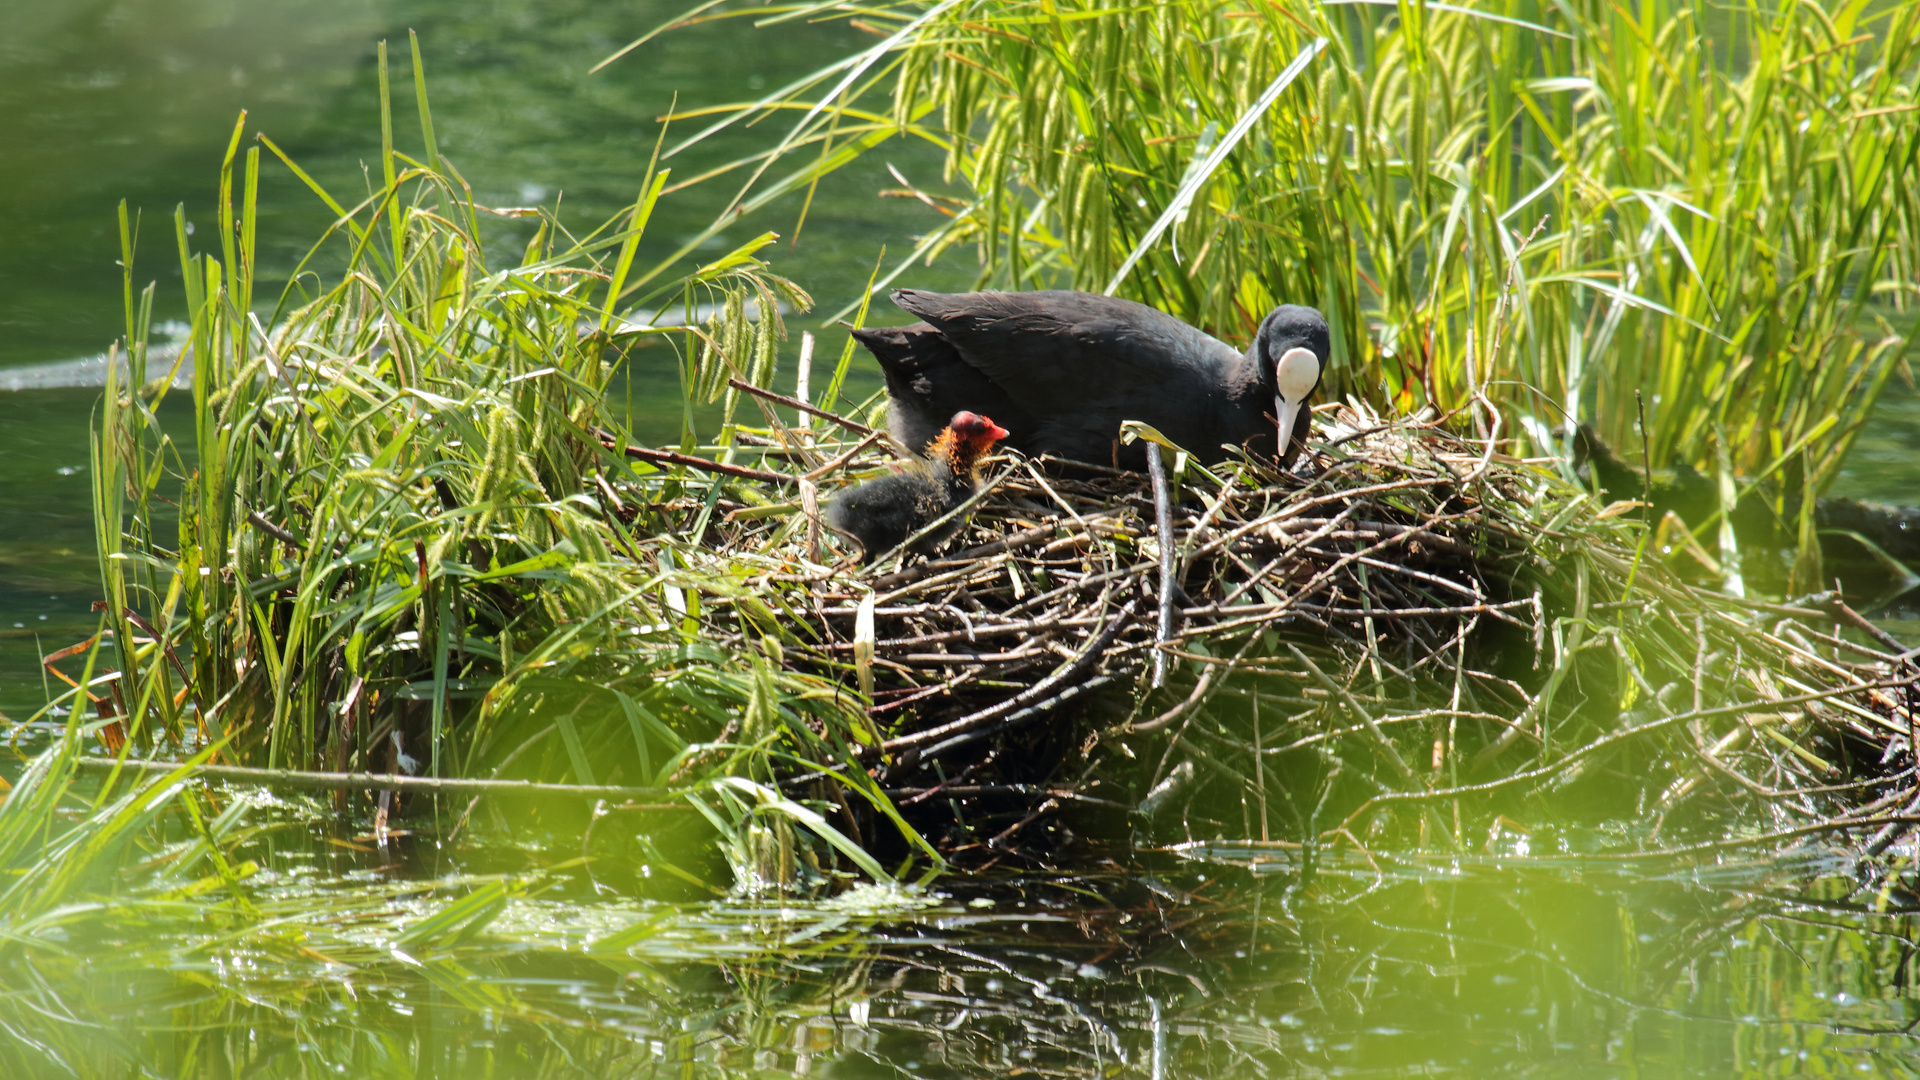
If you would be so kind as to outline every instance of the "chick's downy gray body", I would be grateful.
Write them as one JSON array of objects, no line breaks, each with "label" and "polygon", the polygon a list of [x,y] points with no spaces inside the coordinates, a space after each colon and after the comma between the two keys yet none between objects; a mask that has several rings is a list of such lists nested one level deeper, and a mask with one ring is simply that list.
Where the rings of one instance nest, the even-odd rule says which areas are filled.
[{"label": "chick's downy gray body", "polygon": [[[894,548],[965,501],[978,489],[984,458],[1007,432],[989,419],[964,410],[954,415],[948,426],[927,445],[924,457],[897,473],[866,482],[841,494],[829,505],[826,515],[829,526],[858,540],[863,549],[863,564]],[[910,550],[927,554],[959,529],[958,518],[916,541]]]}]

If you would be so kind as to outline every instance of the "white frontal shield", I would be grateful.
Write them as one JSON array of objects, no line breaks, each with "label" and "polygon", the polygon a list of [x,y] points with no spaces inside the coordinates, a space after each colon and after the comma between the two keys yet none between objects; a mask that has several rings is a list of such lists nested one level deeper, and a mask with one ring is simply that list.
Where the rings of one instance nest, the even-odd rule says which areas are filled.
[{"label": "white frontal shield", "polygon": [[1278,446],[1281,456],[1285,457],[1299,413],[1320,379],[1321,363],[1309,349],[1296,347],[1287,351],[1275,365],[1276,411]]}]

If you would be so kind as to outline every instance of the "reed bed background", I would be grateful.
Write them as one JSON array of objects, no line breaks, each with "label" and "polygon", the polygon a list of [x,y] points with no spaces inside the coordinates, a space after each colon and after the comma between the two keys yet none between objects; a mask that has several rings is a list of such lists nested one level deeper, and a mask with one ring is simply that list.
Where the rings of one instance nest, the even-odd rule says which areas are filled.
[{"label": "reed bed background", "polygon": [[[1485,404],[1471,424],[1571,461],[1565,432],[1585,421],[1631,460],[1695,467],[1720,485],[1720,514],[1688,523],[1725,566],[1731,591],[1745,589],[1728,514],[1747,488],[1765,483],[1795,593],[1825,588],[1812,514],[1888,377],[1906,369],[1919,234],[1914,191],[1920,190],[1920,8],[1910,3],[1798,2],[1778,8],[1657,0],[1634,5],[1507,0],[1468,8],[1407,2],[1113,4],[1098,0],[948,0],[863,6],[855,17],[882,41],[756,101],[684,115],[713,121],[673,150],[728,124],[805,112],[767,153],[738,162],[741,209],[756,209],[896,137],[930,140],[948,155],[943,177],[903,177],[898,196],[925,200],[933,212],[925,239],[876,286],[959,246],[975,247],[982,285],[1002,288],[1073,287],[1125,294],[1238,342],[1277,301],[1318,305],[1334,329],[1333,390],[1358,394],[1385,415]],[[764,22],[841,16],[829,4],[799,4],[732,13]],[[1503,283],[1516,272],[1521,318],[1504,339],[1494,331]]]}]

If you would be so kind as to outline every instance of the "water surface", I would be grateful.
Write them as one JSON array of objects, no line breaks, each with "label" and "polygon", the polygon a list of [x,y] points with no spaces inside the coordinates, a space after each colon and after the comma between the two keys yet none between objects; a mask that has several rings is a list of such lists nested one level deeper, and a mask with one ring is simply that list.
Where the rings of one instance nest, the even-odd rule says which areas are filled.
[{"label": "water surface", "polygon": [[0,1057],[9,1075],[156,1076],[662,1077],[671,1076],[1236,1078],[1270,1076],[1915,1076],[1911,894],[1863,889],[1845,858],[1819,850],[1704,865],[1518,852],[1512,838],[1442,859],[1325,850],[1304,879],[1297,850],[1202,842],[1155,854],[1113,852],[1073,875],[1003,872],[921,888],[856,887],[829,900],[707,891],[655,870],[679,827],[660,813],[610,810],[583,835],[574,819],[509,806],[510,833],[477,819],[459,834],[421,814],[396,835],[378,836],[365,817],[337,818],[318,800],[215,788],[234,881],[223,883],[207,861],[165,860],[123,874],[122,902],[108,912],[74,914],[31,942],[0,945],[29,977],[0,988]]}]

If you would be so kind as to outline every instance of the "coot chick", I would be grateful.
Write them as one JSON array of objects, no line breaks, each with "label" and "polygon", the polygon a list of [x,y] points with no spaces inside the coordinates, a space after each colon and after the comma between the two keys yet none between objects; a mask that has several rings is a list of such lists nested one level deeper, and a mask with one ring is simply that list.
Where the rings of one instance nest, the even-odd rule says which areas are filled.
[{"label": "coot chick", "polygon": [[[979,488],[985,457],[1008,433],[989,418],[964,410],[955,413],[946,428],[926,444],[923,460],[909,464],[903,471],[864,483],[839,495],[828,507],[826,517],[830,526],[857,539],[863,547],[863,564],[892,549],[972,496]],[[961,522],[957,518],[915,543],[910,550],[926,554],[956,532]]]},{"label": "coot chick", "polygon": [[1144,447],[1117,448],[1118,427],[1123,420],[1145,421],[1207,463],[1223,460],[1234,446],[1273,458],[1280,449],[1277,430],[1289,431],[1283,462],[1292,460],[1311,423],[1305,407],[1329,359],[1329,331],[1323,315],[1310,307],[1283,305],[1271,311],[1244,353],[1159,310],[1124,299],[1073,291],[949,294],[903,289],[893,293],[894,303],[925,321],[905,327],[855,330],[854,334],[880,362],[890,396],[893,433],[910,446],[926,440],[944,417],[962,410],[986,410],[1004,419],[1008,445],[1026,453],[1144,469]]}]

